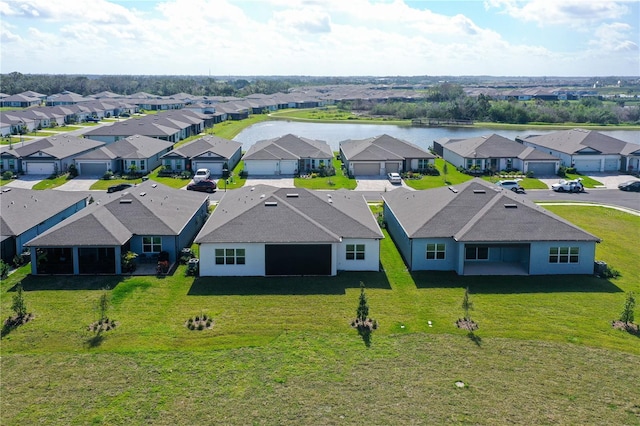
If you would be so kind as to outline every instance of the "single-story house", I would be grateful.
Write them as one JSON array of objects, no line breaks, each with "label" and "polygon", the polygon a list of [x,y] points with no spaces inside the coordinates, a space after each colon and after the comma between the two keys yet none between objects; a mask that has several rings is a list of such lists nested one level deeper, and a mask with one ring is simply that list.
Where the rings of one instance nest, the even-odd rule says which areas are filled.
[{"label": "single-story house", "polygon": [[68,134],[62,134],[23,144],[14,144],[11,148],[4,146],[0,148],[0,157],[2,161],[2,170],[14,170],[25,174],[40,175],[50,175],[67,171],[69,166],[74,163],[75,158],[102,146],[103,142],[72,136]]},{"label": "single-story house", "polygon": [[2,99],[0,103],[3,107],[17,107],[26,108],[34,106],[41,105],[42,101],[40,98],[26,95],[24,94],[14,94],[16,95],[9,96]]},{"label": "single-story house", "polygon": [[6,262],[11,263],[15,255],[23,253],[23,244],[87,206],[87,193],[71,191],[40,191],[16,188],[5,188],[0,191],[0,203],[1,257]]},{"label": "single-story house", "polygon": [[640,169],[640,145],[633,143],[629,143],[593,130],[577,129],[559,131],[544,135],[532,135],[521,138],[517,137],[516,141],[533,148],[546,152],[561,159],[563,166],[576,168],[578,172],[599,172],[636,171]]},{"label": "single-story house", "polygon": [[338,271],[379,271],[380,241],[384,237],[363,196],[346,190],[326,192],[295,188],[277,188],[263,185],[228,191],[194,241],[200,246],[200,276],[261,276],[336,275]]},{"label": "single-story house", "polygon": [[169,170],[179,172],[186,170],[190,170],[195,171],[202,168],[208,169],[212,175],[222,175],[224,167],[231,171],[241,159],[242,151],[242,143],[211,135],[207,135],[180,146],[172,150],[161,156],[162,163],[165,170]]},{"label": "single-story house", "polygon": [[401,188],[384,194],[384,218],[389,232],[410,270],[453,271],[460,275],[534,275],[557,274],[592,274],[594,270],[595,246],[600,240],[596,237],[528,200],[524,197],[477,178],[460,185],[420,191],[411,191]]},{"label": "single-story house", "polygon": [[158,183],[146,181],[124,192],[104,193],[93,203],[25,244],[30,249],[32,262],[32,274],[122,274],[121,256],[130,251],[139,255],[138,259],[157,257],[160,252],[166,252],[171,263],[177,260],[183,248],[190,246],[194,237],[206,221],[209,203],[207,194],[170,188]]},{"label": "single-story house", "polygon": [[103,176],[107,171],[118,172],[129,172],[134,165],[137,172],[147,174],[161,165],[161,156],[170,151],[173,146],[172,142],[139,135],[134,135],[91,151],[75,158],[75,163],[80,175],[89,176]]},{"label": "single-story house", "polygon": [[259,141],[250,147],[243,157],[245,171],[250,175],[288,175],[306,172],[316,171],[322,168],[332,166],[333,152],[326,141],[314,140],[290,134],[282,136],[272,139]]},{"label": "single-story house", "polygon": [[496,134],[465,139],[434,140],[434,150],[441,150],[443,159],[455,166],[470,169],[475,166],[482,170],[489,170],[494,172],[504,170],[517,169],[524,173],[531,172],[536,176],[556,175],[560,164],[560,159],[548,153],[537,150]]},{"label": "single-story house", "polygon": [[350,176],[374,176],[385,175],[391,172],[397,172],[416,171],[426,169],[429,164],[433,164],[435,156],[412,143],[384,134],[379,136],[361,140],[348,140],[340,142],[340,155],[344,166]]},{"label": "single-story house", "polygon": [[174,127],[170,127],[145,120],[134,118],[128,120],[114,123],[110,125],[100,126],[85,133],[84,136],[91,139],[101,141],[105,143],[112,143],[124,138],[138,134],[172,142],[174,143],[181,140],[181,129]]}]

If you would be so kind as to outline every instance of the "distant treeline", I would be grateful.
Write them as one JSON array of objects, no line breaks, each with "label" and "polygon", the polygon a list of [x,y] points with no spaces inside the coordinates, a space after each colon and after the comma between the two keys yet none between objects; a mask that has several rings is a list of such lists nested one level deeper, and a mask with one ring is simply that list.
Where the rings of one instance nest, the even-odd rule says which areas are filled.
[{"label": "distant treeline", "polygon": [[[597,98],[583,98],[578,101],[541,101],[492,100],[486,96],[470,97],[460,93],[453,97],[437,92],[437,87],[424,101],[373,103],[364,101],[344,102],[337,105],[343,109],[364,112],[373,116],[385,116],[402,119],[427,118],[445,120],[467,120],[514,124],[541,123],[568,123],[617,124],[640,124],[640,108],[637,103],[626,107],[623,102],[604,102]],[[448,89],[446,93],[452,93]]]}]

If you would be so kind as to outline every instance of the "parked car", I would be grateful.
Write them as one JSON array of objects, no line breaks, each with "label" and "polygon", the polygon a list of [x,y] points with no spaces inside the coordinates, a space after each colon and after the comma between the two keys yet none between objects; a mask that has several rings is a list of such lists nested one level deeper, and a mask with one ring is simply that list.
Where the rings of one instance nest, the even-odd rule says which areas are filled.
[{"label": "parked car", "polygon": [[99,122],[100,120],[99,118],[95,117],[87,117],[86,120],[88,122]]},{"label": "parked car", "polygon": [[517,193],[523,193],[526,191],[519,184],[520,179],[515,179],[513,180],[501,180],[496,183],[499,186],[503,188],[508,189]]},{"label": "parked car", "polygon": [[632,180],[633,181],[628,181],[620,184],[619,183],[618,188],[623,191],[638,192],[640,192],[640,181],[636,181]]},{"label": "parked car", "polygon": [[398,184],[402,182],[402,179],[399,173],[391,172],[392,173],[388,173],[388,179],[391,183],[395,184],[398,183]]},{"label": "parked car", "polygon": [[215,182],[211,180],[200,180],[200,181],[192,183],[187,186],[187,190],[198,191],[203,192],[212,193],[216,190],[217,186]]},{"label": "parked car", "polygon": [[197,182],[210,179],[210,171],[207,169],[202,168],[197,170],[193,178],[193,182]]},{"label": "parked car", "polygon": [[134,185],[126,183],[122,183],[120,184],[119,184],[108,187],[107,192],[110,193],[121,191],[132,187]]},{"label": "parked car", "polygon": [[582,183],[582,177],[577,179],[569,180],[561,180],[557,183],[552,185],[553,191],[560,192],[584,192],[584,187]]}]

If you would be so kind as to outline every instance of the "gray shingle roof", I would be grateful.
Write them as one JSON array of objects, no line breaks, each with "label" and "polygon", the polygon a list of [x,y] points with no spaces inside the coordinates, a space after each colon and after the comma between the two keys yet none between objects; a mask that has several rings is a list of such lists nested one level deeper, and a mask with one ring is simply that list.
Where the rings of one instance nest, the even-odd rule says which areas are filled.
[{"label": "gray shingle roof", "polygon": [[254,187],[247,187],[227,193],[196,238],[196,243],[234,242],[239,243],[300,243],[339,242],[341,238],[354,238],[381,239],[383,236],[362,195],[344,190],[330,192],[324,191],[315,191],[299,188],[277,188],[265,185],[259,185]]},{"label": "gray shingle roof", "polygon": [[104,145],[104,142],[84,138],[80,138],[66,134],[63,134],[58,136],[54,136],[28,143],[23,146],[14,146],[14,150],[18,156],[23,158],[40,151],[56,159],[63,159]]},{"label": "gray shingle roof", "polygon": [[147,159],[172,147],[174,143],[145,136],[138,135],[134,135],[107,145],[98,149],[82,155],[76,158],[77,160],[90,159],[112,159],[116,158],[129,159]]},{"label": "gray shingle roof", "polygon": [[239,142],[222,138],[217,136],[208,135],[183,145],[163,155],[162,158],[168,157],[193,158],[209,152],[225,159],[229,159],[241,148],[242,144]]},{"label": "gray shingle roof", "polygon": [[209,195],[170,188],[151,181],[146,181],[125,192],[105,194],[96,199],[96,202],[37,237],[26,245],[40,247],[101,246],[122,245],[134,235],[178,235],[206,201]]},{"label": "gray shingle roof", "polygon": [[434,155],[411,143],[385,134],[379,136],[361,140],[347,140],[340,142],[340,148],[347,161],[381,161],[388,160],[419,159],[434,159]]},{"label": "gray shingle roof", "polygon": [[543,135],[531,135],[522,139],[534,144],[568,154],[577,154],[585,150],[594,150],[599,154],[619,154],[628,155],[632,153],[640,151],[638,144],[628,143],[623,141],[596,131],[581,129],[573,129],[571,130],[561,131]]},{"label": "gray shingle roof", "polygon": [[475,179],[455,187],[457,193],[446,187],[422,191],[411,191],[401,188],[384,194],[383,198],[410,238],[453,238],[458,241],[479,242],[569,241],[600,241],[597,237],[581,229],[562,218],[540,207],[523,197],[479,179]]},{"label": "gray shingle roof", "polygon": [[259,141],[252,145],[244,156],[244,160],[287,159],[325,159],[332,158],[333,154],[329,145],[324,141],[310,139],[290,134],[288,134],[277,138]]},{"label": "gray shingle roof", "polygon": [[2,236],[17,236],[81,201],[87,197],[87,193],[66,191],[39,191],[27,189],[13,188],[9,190],[4,190],[0,192],[0,223]]},{"label": "gray shingle roof", "polygon": [[450,140],[444,143],[444,148],[465,158],[513,158],[547,160],[558,160],[558,159],[544,152],[534,153],[532,149],[512,140],[496,134],[482,136],[460,140]]}]

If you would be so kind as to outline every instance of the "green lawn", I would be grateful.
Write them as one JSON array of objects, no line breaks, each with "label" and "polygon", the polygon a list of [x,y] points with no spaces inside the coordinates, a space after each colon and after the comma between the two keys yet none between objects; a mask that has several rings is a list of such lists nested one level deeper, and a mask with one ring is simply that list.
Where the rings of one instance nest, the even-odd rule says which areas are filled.
[{"label": "green lawn", "polygon": [[[640,218],[602,207],[552,206],[551,210],[603,238],[596,255],[623,273],[613,282],[592,277],[458,277],[450,273],[408,273],[390,237],[382,241],[381,262],[385,272],[343,273],[336,277],[252,278],[186,278],[184,265],[168,277],[30,277],[26,266],[1,283],[0,304],[5,317],[10,310],[13,285],[22,279],[28,310],[36,315],[35,320],[3,336],[0,363],[2,374],[1,424],[319,424],[504,423],[637,424],[640,419],[640,370],[629,366],[640,365],[639,338],[611,328],[610,323],[621,311],[626,291],[640,292],[637,237]],[[357,306],[360,280],[366,284],[371,316],[380,322],[368,347],[349,325]],[[96,317],[95,303],[108,285],[112,303],[108,316],[120,323],[116,329],[96,337],[85,329]],[[453,322],[462,315],[461,298],[468,285],[475,308],[471,314],[481,327],[472,337],[454,327]],[[212,330],[188,331],[183,322],[202,312],[215,318]],[[453,384],[460,379],[467,387],[460,389]]]},{"label": "green lawn", "polygon": [[161,165],[160,167],[156,168],[153,172],[148,175],[150,180],[158,182],[170,187],[178,189],[188,185],[191,179],[187,179],[168,177],[159,177],[158,174],[162,167]]},{"label": "green lawn", "polygon": [[73,179],[68,173],[61,175],[54,178],[48,178],[41,181],[36,184],[31,188],[34,190],[41,190],[52,189],[60,186],[66,183],[68,180]]},{"label": "green lawn", "polygon": [[375,124],[385,124],[408,125],[412,124],[410,120],[402,120],[391,117],[389,118],[371,117],[355,114],[349,111],[340,109],[335,106],[327,106],[327,107],[304,109],[289,109],[276,111],[270,114],[273,119],[282,119],[298,121],[327,122],[354,122],[360,124],[364,124],[368,123]]},{"label": "green lawn", "polygon": [[111,186],[116,185],[121,183],[138,184],[142,182],[141,178],[136,179],[115,179],[105,180],[101,179],[94,183],[90,188],[92,190],[107,190]]},{"label": "green lawn", "polygon": [[445,161],[441,158],[435,158],[435,166],[440,172],[440,176],[424,176],[420,179],[405,179],[404,181],[406,185],[417,190],[428,189],[444,186],[460,184],[472,179],[472,176],[459,172],[456,167],[449,163],[447,163],[447,174],[444,173],[444,169]]},{"label": "green lawn", "polygon": [[[520,186],[526,190],[531,189],[549,189],[547,185],[539,180],[534,178],[528,178],[518,178]],[[483,176],[483,179],[489,182],[495,183],[502,179],[507,180],[511,178],[501,178],[497,177]]]},{"label": "green lawn", "polygon": [[252,115],[248,118],[244,120],[232,121],[232,120],[223,122],[214,125],[213,129],[209,129],[207,132],[226,139],[232,139],[244,129],[252,125],[269,119],[269,116],[264,114],[257,115]]},{"label": "green lawn", "polygon": [[336,175],[334,176],[309,178],[299,178],[301,177],[294,178],[294,183],[295,187],[318,190],[319,189],[355,189],[357,185],[356,179],[351,179],[343,173],[341,161],[334,156],[332,163],[336,171]]}]

